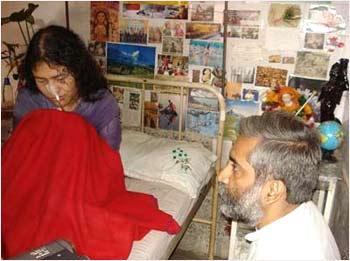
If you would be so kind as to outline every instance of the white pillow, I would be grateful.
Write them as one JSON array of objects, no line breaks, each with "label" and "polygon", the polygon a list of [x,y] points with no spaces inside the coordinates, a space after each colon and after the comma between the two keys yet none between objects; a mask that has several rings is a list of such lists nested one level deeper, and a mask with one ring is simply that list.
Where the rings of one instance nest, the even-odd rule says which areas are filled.
[{"label": "white pillow", "polygon": [[199,192],[202,187],[208,180],[208,172],[210,168],[216,160],[216,156],[201,144],[196,142],[179,141],[156,137],[139,132],[130,130],[123,130],[122,135],[122,141],[120,149],[125,175],[131,177],[154,182],[164,183],[169,185],[186,193],[193,198],[197,197]]}]

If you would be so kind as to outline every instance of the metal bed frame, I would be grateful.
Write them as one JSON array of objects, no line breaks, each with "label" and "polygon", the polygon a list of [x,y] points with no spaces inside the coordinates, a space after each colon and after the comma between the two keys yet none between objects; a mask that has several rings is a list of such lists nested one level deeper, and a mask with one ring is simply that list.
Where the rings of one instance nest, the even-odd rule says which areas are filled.
[{"label": "metal bed frame", "polygon": [[[221,160],[223,136],[225,117],[225,101],[221,93],[215,88],[205,84],[171,81],[131,77],[117,75],[107,74],[106,77],[110,85],[117,82],[119,87],[129,87],[122,84],[123,83],[141,85],[141,102],[141,132],[145,132],[144,121],[144,105],[145,91],[150,88],[154,90],[159,87],[174,87],[181,90],[180,92],[175,94],[180,94],[179,122],[178,139],[183,139],[184,135],[182,129],[183,128],[182,123],[184,109],[183,106],[184,92],[191,88],[202,89],[211,92],[217,97],[219,104],[219,121],[216,146],[216,154],[217,158],[215,168],[215,174],[211,183],[212,188],[211,203],[211,217],[209,220],[196,218],[193,218],[192,221],[208,225],[210,226],[210,233],[208,255],[209,260],[214,258],[216,242],[217,209],[218,203],[218,185],[217,176],[221,168]],[[190,222],[186,220],[183,224],[184,228],[175,238],[177,239],[175,244],[171,244],[170,249],[168,249],[167,254],[170,255],[185,232]],[[192,209],[190,215],[194,216],[199,207]],[[207,192],[209,190],[210,186],[208,186]]]}]

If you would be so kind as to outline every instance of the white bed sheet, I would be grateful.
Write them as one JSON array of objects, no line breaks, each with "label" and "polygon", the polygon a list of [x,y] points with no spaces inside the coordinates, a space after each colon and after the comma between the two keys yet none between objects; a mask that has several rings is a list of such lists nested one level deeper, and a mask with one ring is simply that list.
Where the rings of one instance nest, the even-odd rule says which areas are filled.
[{"label": "white bed sheet", "polygon": [[[166,184],[157,183],[136,179],[126,177],[126,186],[129,191],[142,192],[152,195],[158,199],[159,208],[169,214],[173,216],[176,221],[181,225],[183,224],[196,201],[197,198],[192,199],[189,195]],[[176,235],[171,235],[165,232],[152,230],[140,241],[134,241],[132,249],[128,259],[131,260],[151,260],[168,258],[163,256],[172,239]],[[211,176],[213,175],[213,170],[211,167],[206,180],[209,181]]]}]

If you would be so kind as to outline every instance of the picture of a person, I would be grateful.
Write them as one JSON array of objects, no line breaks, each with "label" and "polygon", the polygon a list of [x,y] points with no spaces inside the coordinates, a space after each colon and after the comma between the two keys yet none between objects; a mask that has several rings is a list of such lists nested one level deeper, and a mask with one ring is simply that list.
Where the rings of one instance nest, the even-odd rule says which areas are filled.
[{"label": "picture of a person", "polygon": [[211,57],[211,50],[210,43],[208,43],[208,44],[204,50],[203,55],[203,64],[204,66],[208,66],[210,55]]},{"label": "picture of a person", "polygon": [[165,22],[163,31],[163,35],[166,36],[171,36],[171,25],[169,21]]},{"label": "picture of a person", "polygon": [[175,25],[175,29],[174,36],[177,37],[182,37],[184,36],[184,32],[179,23],[176,23]]},{"label": "picture of a person", "polygon": [[205,83],[210,83],[210,82],[212,78],[212,72],[210,68],[205,68],[204,70],[203,68],[202,77],[202,82]]},{"label": "picture of a person", "polygon": [[177,115],[178,115],[176,111],[176,107],[174,103],[169,99],[168,102],[168,106],[161,110],[160,111],[161,114],[165,114],[168,120],[168,125],[169,125],[175,122]]},{"label": "picture of a person", "polygon": [[108,40],[109,32],[109,25],[107,13],[104,11],[101,10],[97,12],[96,13],[94,21],[94,27],[93,32],[94,38],[93,40],[99,41],[103,42]]}]

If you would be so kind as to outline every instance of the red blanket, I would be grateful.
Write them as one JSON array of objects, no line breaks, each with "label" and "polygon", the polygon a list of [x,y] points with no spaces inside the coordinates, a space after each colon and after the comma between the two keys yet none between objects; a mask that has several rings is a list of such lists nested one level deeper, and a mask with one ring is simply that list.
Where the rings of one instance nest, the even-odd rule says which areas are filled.
[{"label": "red blanket", "polygon": [[128,192],[125,187],[123,169],[119,153],[112,150],[98,135],[93,127],[77,114],[52,110],[37,110],[26,116],[17,127],[11,137],[4,145],[2,151],[2,257],[10,257],[40,246],[57,239],[65,239],[73,243],[78,253],[85,255],[93,259],[126,259],[130,252],[133,240],[139,240],[152,229],[162,230],[172,234],[179,232],[180,227],[172,217],[158,209],[157,200],[152,196],[140,193]]}]

